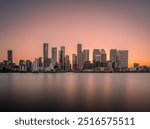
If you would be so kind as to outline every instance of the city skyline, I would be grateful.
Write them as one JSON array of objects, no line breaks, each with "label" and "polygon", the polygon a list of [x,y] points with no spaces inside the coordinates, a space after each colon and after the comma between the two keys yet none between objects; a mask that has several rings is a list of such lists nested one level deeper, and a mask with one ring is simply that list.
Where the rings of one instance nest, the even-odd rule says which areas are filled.
[{"label": "city skyline", "polygon": [[[0,19],[1,17],[0,26],[1,27],[0,34],[0,62],[7,58],[6,51],[9,49],[14,51],[14,62],[18,64],[20,59],[28,59],[34,61],[34,57],[38,57],[43,55],[43,51],[42,47],[38,47],[44,42],[48,42],[51,47],[67,46],[66,47],[65,53],[71,57],[72,57],[71,53],[76,53],[76,43],[82,43],[85,49],[89,49],[91,53],[94,48],[100,49],[104,48],[107,54],[111,48],[122,50],[124,49],[129,50],[129,66],[131,67],[134,62],[137,62],[142,65],[146,65],[150,66],[150,53],[149,49],[150,45],[150,36],[149,38],[150,30],[150,14],[149,16],[150,8],[150,1],[145,0],[141,1],[122,1],[118,2],[109,0],[106,2],[99,0],[100,1],[92,0],[91,2],[86,0],[75,1],[73,0],[67,0],[63,2],[50,0],[51,1],[40,1],[36,0],[28,1],[6,1],[0,1]],[[90,53],[90,59],[92,62],[92,57]],[[48,54],[51,56],[51,53]],[[109,60],[109,54],[108,57]]]},{"label": "city skyline", "polygon": [[[62,62],[63,64],[65,60],[65,58],[63,62],[63,58],[67,56],[69,56],[69,60],[71,63],[70,63],[72,66],[73,68],[73,59],[76,57],[73,57],[73,55],[79,57],[77,56],[82,56],[82,60],[84,60],[80,62],[78,57],[78,59],[76,59],[78,64],[79,61],[79,64],[83,64],[83,62],[87,61],[91,61],[89,62],[93,63],[95,59],[94,54],[98,54],[97,50],[98,52],[99,50],[99,54],[106,53],[105,57],[106,58],[104,62],[107,61],[112,61],[112,63],[115,59],[114,54],[118,54],[121,51],[128,51],[130,53],[128,50],[120,50],[116,48],[111,48],[108,53],[104,48],[96,48],[91,51],[87,48],[85,49],[83,44],[81,43],[76,44],[76,51],[75,53],[71,53],[71,55],[68,55],[66,52],[67,47],[62,45],[58,47],[51,47],[48,42],[44,42],[46,43],[42,43],[42,55],[40,55],[36,57],[32,60],[25,58],[21,58],[17,61],[13,61],[15,60],[14,50],[10,49],[5,52],[5,56],[6,58],[1,61],[0,62],[7,61],[10,63],[16,63],[14,64],[19,65],[21,59],[22,60],[34,62],[36,60],[34,59],[42,58],[43,65],[44,67],[48,65],[45,65],[45,61],[46,62],[50,59],[53,63],[53,61],[58,63]],[[133,68],[135,63],[136,63],[142,66],[150,66],[148,65],[142,65],[138,62],[134,62],[133,64],[129,64],[129,61],[130,57],[128,53],[128,60],[127,67],[129,68]],[[60,59],[60,54],[62,51],[63,55],[62,59]],[[96,58],[104,58],[101,56]],[[80,51],[81,53],[83,55],[80,55]],[[101,63],[100,59],[99,60]]]},{"label": "city skyline", "polygon": [[[72,53],[71,56],[66,53],[66,46],[62,46],[62,44],[59,48],[55,47],[49,47],[49,43],[43,43],[43,55],[34,58],[34,62],[29,59],[25,60],[21,58],[19,61],[19,65],[12,61],[14,60],[13,50],[7,50],[7,59],[3,60],[3,62],[0,62],[0,72],[112,72],[149,72],[150,70],[150,66],[142,65],[137,62],[134,62],[133,67],[129,67],[129,51],[127,50],[120,50],[116,48],[114,49],[115,48],[110,49],[108,54],[103,48],[101,49],[96,48],[91,51],[91,53],[89,49],[85,49],[84,46],[83,47],[81,43],[76,44],[76,53]],[[89,56],[92,56],[92,59],[90,60]],[[49,56],[49,53],[51,53],[51,56]],[[109,54],[109,59],[108,57]]]},{"label": "city skyline", "polygon": [[128,61],[129,57],[128,54],[128,50],[123,50],[111,49],[110,52],[110,58],[108,61],[106,51],[103,49],[93,49],[92,55],[93,57],[92,61],[89,60],[90,53],[89,49],[84,49],[84,48],[81,43],[77,45],[76,49],[76,53],[72,53],[72,62],[70,56],[66,54],[66,47],[64,46],[60,46],[60,48],[57,53],[57,47],[52,47],[50,52],[51,54],[50,58],[49,56],[49,43],[43,43],[43,56],[37,57],[36,56],[34,61],[32,61],[28,59],[25,60],[21,59],[19,61],[19,65],[16,65],[13,61],[14,57],[13,54],[13,50],[8,50],[7,53],[7,60],[3,60],[3,61],[4,62],[0,63],[0,67],[1,71],[7,71],[14,72],[12,71],[29,72],[39,72],[62,71],[86,71],[93,70],[91,71],[111,72],[124,71],[128,71]]}]

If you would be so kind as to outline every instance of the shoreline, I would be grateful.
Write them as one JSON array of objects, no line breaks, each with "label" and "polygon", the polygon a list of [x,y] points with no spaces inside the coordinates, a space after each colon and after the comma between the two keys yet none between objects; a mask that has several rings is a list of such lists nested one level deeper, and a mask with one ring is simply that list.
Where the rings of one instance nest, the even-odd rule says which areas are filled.
[{"label": "shoreline", "polygon": [[72,71],[58,71],[56,72],[0,72],[1,73],[36,73],[34,74],[39,73],[150,73],[150,72],[102,72],[96,71],[98,72],[92,71],[93,72],[85,71],[74,71],[76,72]]}]

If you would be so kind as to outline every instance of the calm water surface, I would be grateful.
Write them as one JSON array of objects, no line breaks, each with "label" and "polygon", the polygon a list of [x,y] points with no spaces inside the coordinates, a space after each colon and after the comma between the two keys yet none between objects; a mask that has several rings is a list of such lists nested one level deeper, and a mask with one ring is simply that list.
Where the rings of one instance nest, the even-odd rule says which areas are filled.
[{"label": "calm water surface", "polygon": [[33,73],[0,73],[0,111],[150,111],[150,74],[146,73],[41,73],[37,74]]}]

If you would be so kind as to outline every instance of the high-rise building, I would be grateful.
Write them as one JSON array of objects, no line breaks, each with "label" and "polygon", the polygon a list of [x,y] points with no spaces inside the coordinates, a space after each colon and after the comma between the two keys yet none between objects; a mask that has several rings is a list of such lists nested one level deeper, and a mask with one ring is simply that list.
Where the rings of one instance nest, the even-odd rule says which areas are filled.
[{"label": "high-rise building", "polygon": [[69,55],[66,55],[65,58],[65,70],[67,71],[71,69],[70,66],[70,64]]},{"label": "high-rise building", "polygon": [[72,54],[72,69],[75,69],[73,70],[77,69],[77,58],[76,54]]},{"label": "high-rise building", "polygon": [[101,55],[101,59],[100,62],[102,63],[106,63],[107,59],[107,57],[106,53],[104,49],[101,49],[101,53],[100,51]]},{"label": "high-rise building", "polygon": [[128,68],[128,50],[119,50],[118,53],[119,67],[120,68]]},{"label": "high-rise building", "polygon": [[60,49],[58,52],[58,62],[60,65],[62,60],[61,57],[62,53]]},{"label": "high-rise building", "polygon": [[118,54],[117,49],[111,49],[110,52],[110,61],[113,63],[117,61],[117,58]]},{"label": "high-rise building", "polygon": [[80,70],[84,69],[83,68],[83,57],[82,48],[82,44],[77,44],[77,68]]},{"label": "high-rise building", "polygon": [[81,51],[82,53],[82,44],[77,44],[77,54],[78,56]]},{"label": "high-rise building", "polygon": [[83,50],[83,63],[87,61],[89,61],[89,50]]},{"label": "high-rise building", "polygon": [[28,60],[26,60],[26,65],[28,73],[30,71],[32,71],[32,61]]},{"label": "high-rise building", "polygon": [[24,72],[27,71],[26,62],[27,61],[21,60],[19,62],[19,67],[20,71]]},{"label": "high-rise building", "polygon": [[51,59],[53,63],[55,63],[56,65],[57,61],[57,47],[53,47],[52,50],[52,59]]},{"label": "high-rise building", "polygon": [[93,63],[100,62],[101,55],[100,54],[100,50],[98,49],[94,49],[93,52]]},{"label": "high-rise building", "polygon": [[41,62],[42,64],[42,58],[40,57],[36,59],[35,57],[35,60],[32,65],[33,67],[32,71],[34,72],[38,72],[41,71],[41,66],[42,68]]},{"label": "high-rise building", "polygon": [[8,50],[7,53],[7,58],[8,64],[12,64],[13,62],[13,51],[12,50]]},{"label": "high-rise building", "polygon": [[42,67],[42,57],[39,57],[38,59],[39,63],[39,67]]},{"label": "high-rise building", "polygon": [[61,69],[64,69],[65,67],[65,46],[61,46],[61,50],[59,51],[59,55],[60,57],[59,58],[60,62],[59,62],[61,65]]},{"label": "high-rise building", "polygon": [[43,63],[44,67],[47,67],[48,65],[47,61],[48,63],[48,43],[44,43],[43,46]]}]

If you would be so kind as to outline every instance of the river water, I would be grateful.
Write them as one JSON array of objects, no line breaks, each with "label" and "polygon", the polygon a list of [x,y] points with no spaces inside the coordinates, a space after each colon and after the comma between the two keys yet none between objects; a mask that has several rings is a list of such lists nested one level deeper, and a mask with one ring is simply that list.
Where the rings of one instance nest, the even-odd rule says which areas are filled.
[{"label": "river water", "polygon": [[121,111],[150,111],[150,73],[0,73],[0,111],[59,111],[105,111],[111,112],[114,111],[120,112]]}]

